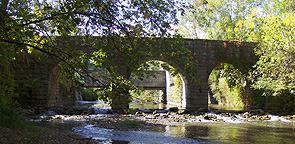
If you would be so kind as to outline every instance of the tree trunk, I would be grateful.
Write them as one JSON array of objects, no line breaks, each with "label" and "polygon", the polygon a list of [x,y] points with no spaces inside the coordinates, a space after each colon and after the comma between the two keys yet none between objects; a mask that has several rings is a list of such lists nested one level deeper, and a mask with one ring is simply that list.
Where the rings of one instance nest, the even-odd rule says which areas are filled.
[{"label": "tree trunk", "polygon": [[130,100],[128,99],[130,99],[129,90],[127,89],[117,89],[118,93],[118,95],[114,96],[112,101],[112,105],[111,106],[113,111],[117,113],[126,113],[126,110],[130,109],[129,108],[129,104]]}]

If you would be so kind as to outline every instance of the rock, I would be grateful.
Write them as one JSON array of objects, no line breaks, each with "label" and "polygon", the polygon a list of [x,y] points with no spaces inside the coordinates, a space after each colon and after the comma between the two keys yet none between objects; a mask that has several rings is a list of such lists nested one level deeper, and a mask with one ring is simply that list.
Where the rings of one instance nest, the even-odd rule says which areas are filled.
[{"label": "rock", "polygon": [[142,114],[143,116],[147,116],[147,113],[146,115],[143,111]]},{"label": "rock", "polygon": [[175,112],[169,112],[169,115],[177,115],[177,113]]},{"label": "rock", "polygon": [[45,117],[40,120],[43,121],[48,121],[54,118],[51,116],[45,116]]},{"label": "rock", "polygon": [[180,118],[176,118],[172,121],[177,122],[181,122]]},{"label": "rock", "polygon": [[65,114],[65,112],[70,108],[60,105],[62,106],[58,106],[50,108],[49,111],[53,111],[57,113],[58,114]]},{"label": "rock", "polygon": [[57,114],[53,111],[47,111],[42,115],[47,116],[53,116]]},{"label": "rock", "polygon": [[145,109],[141,110],[142,112],[147,113],[152,113],[154,111],[149,109],[148,109]]},{"label": "rock", "polygon": [[231,118],[229,119],[234,120],[238,118],[234,115],[229,117]]},{"label": "rock", "polygon": [[159,117],[161,115],[159,114],[154,114],[154,117]]},{"label": "rock", "polygon": [[113,110],[109,109],[109,111],[108,109],[106,113],[109,114],[113,114],[115,112]]},{"label": "rock", "polygon": [[233,115],[229,113],[221,113],[222,116],[227,117],[231,117]]},{"label": "rock", "polygon": [[58,116],[54,117],[54,119],[62,119],[62,117],[61,116]]},{"label": "rock", "polygon": [[191,115],[189,114],[185,114],[182,116],[186,119],[190,119],[191,117]]},{"label": "rock", "polygon": [[258,110],[251,110],[250,112],[256,115],[265,115],[265,114],[264,110],[260,109],[256,109]]},{"label": "rock", "polygon": [[285,117],[286,119],[294,121],[295,119],[295,115],[289,115]]},{"label": "rock", "polygon": [[173,112],[178,112],[178,107],[173,107],[169,108],[170,111]]},{"label": "rock", "polygon": [[272,118],[267,115],[264,116],[260,116],[260,120],[270,120]]},{"label": "rock", "polygon": [[146,115],[145,118],[148,119],[155,119],[155,116],[153,115]]},{"label": "rock", "polygon": [[143,116],[142,112],[137,111],[135,114],[135,116]]},{"label": "rock", "polygon": [[208,108],[204,107],[200,108],[196,111],[199,112],[207,112],[208,110]]},{"label": "rock", "polygon": [[244,112],[246,113],[242,114],[242,117],[245,118],[249,118],[253,115],[252,114],[248,112]]},{"label": "rock", "polygon": [[45,107],[39,107],[36,109],[36,113],[40,114],[44,114],[47,110],[48,111]]},{"label": "rock", "polygon": [[163,113],[162,118],[168,118],[169,114],[167,113],[168,114],[164,114]]},{"label": "rock", "polygon": [[209,120],[217,119],[217,116],[211,115],[206,115],[205,114],[204,119]]},{"label": "rock", "polygon": [[178,112],[176,113],[181,114],[191,114],[191,112],[190,111],[185,109],[186,110],[178,110]]},{"label": "rock", "polygon": [[153,111],[153,115],[160,113],[158,112],[160,111],[157,110]]},{"label": "rock", "polygon": [[31,109],[23,109],[22,112],[22,114],[27,115],[34,115],[36,113]]},{"label": "rock", "polygon": [[225,120],[221,119],[213,119],[213,121],[220,122],[225,122]]}]

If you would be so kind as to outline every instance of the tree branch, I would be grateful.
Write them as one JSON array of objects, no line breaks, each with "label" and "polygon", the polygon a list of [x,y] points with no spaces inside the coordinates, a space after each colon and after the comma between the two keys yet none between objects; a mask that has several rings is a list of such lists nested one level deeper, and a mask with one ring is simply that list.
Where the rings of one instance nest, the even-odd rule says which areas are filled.
[{"label": "tree branch", "polygon": [[[66,64],[73,70],[77,73],[82,77],[85,78],[85,74],[84,76],[82,73],[75,69],[73,65],[72,65],[64,59],[58,55],[47,51],[43,49],[33,45],[19,42],[15,41],[12,41],[0,39],[0,41],[12,44],[16,44],[21,45],[28,46],[40,51],[50,56],[56,57],[57,58]],[[97,79],[96,79],[92,76],[87,73],[86,72],[86,76],[87,76],[94,80],[99,82],[99,83],[103,85],[103,87],[106,86],[104,83]]]}]

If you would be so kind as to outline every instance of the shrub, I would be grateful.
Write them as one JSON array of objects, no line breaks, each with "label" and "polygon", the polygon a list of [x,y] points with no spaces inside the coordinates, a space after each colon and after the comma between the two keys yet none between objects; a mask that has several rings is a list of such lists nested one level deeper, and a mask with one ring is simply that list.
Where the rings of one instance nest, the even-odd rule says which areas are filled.
[{"label": "shrub", "polygon": [[11,106],[7,104],[1,103],[0,106],[0,125],[1,127],[18,128],[22,128],[26,126],[27,124],[24,119],[20,116],[19,112],[16,111],[16,108]]},{"label": "shrub", "polygon": [[83,100],[88,101],[97,101],[98,99],[98,93],[97,91],[96,93],[94,88],[84,88],[81,92],[81,93]]}]

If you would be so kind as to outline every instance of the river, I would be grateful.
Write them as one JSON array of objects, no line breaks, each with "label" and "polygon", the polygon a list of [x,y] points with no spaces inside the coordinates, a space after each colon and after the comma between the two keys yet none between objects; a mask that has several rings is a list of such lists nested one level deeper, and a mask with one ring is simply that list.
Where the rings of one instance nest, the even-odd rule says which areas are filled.
[{"label": "river", "polygon": [[[109,129],[101,127],[98,125],[89,124],[85,123],[77,127],[72,128],[73,133],[87,137],[91,137],[103,143],[176,143],[216,143],[239,143],[244,144],[251,143],[288,143],[286,144],[295,143],[295,121],[289,120],[283,117],[271,115],[269,114],[270,120],[256,121],[247,121],[236,114],[237,119],[233,120],[211,112],[207,115],[213,115],[224,121],[220,122],[206,120],[202,117],[198,116],[194,116],[193,121],[179,122],[174,122],[164,125],[157,125],[151,126],[137,130],[132,129],[130,130]],[[87,118],[78,120],[81,122],[91,119],[100,119],[114,114],[105,114],[105,109],[100,109],[97,114],[87,116]],[[67,116],[68,120],[71,120],[70,116]],[[142,117],[136,117],[136,119],[142,119]]]}]

